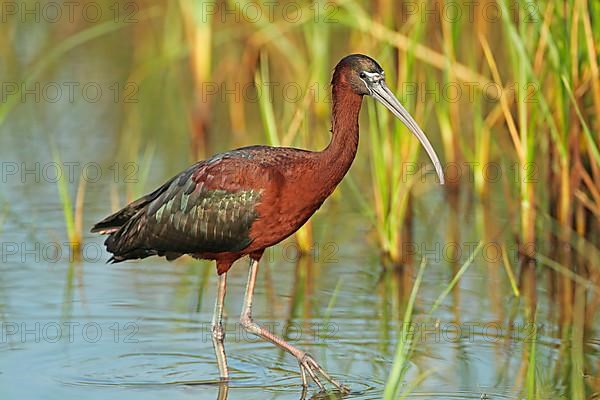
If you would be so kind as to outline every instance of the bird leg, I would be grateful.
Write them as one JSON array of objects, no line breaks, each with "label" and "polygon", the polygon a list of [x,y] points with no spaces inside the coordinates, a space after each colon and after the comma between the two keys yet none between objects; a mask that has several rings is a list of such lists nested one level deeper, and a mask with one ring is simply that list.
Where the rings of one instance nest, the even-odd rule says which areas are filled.
[{"label": "bird leg", "polygon": [[217,294],[211,327],[212,339],[213,345],[217,359],[220,377],[222,379],[228,379],[228,372],[226,356],[224,346],[225,331],[222,323],[222,319],[224,306],[224,300],[226,292],[226,279],[227,273],[224,273],[218,276],[218,287]]},{"label": "bird leg", "polygon": [[290,344],[283,339],[270,332],[253,321],[252,316],[252,306],[253,296],[259,264],[258,260],[251,259],[250,268],[242,313],[239,321],[245,330],[258,336],[274,344],[294,356],[298,361],[302,379],[302,383],[305,388],[308,384],[307,379],[307,375],[324,391],[324,387],[317,375],[317,372],[338,389],[343,392],[347,392],[347,389],[336,381],[319,366],[312,356]]}]

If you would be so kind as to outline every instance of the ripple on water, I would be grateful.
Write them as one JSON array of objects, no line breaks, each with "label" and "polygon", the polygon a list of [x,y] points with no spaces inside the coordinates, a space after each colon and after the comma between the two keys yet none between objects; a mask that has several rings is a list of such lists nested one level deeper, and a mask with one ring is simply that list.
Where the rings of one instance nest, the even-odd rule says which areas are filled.
[{"label": "ripple on water", "polygon": [[431,399],[470,399],[487,400],[510,399],[519,399],[519,396],[494,392],[484,392],[462,391],[456,391],[452,392],[430,392],[412,393],[404,398],[409,399],[424,399],[422,398]]},{"label": "ripple on water", "polygon": [[[77,386],[150,389],[193,386],[217,386],[221,383],[218,377],[216,362],[212,353],[205,350],[201,354],[158,352],[125,353],[115,359],[110,357],[100,357],[91,353],[82,352],[72,355],[68,362],[60,365],[61,374],[54,379],[67,386]],[[253,389],[276,394],[301,394],[301,381],[297,363],[287,355],[282,358],[271,346],[270,351],[262,351],[262,346],[258,346],[259,352],[253,347],[250,351],[230,352],[228,359],[232,378],[228,385],[229,389]],[[352,392],[349,398],[363,399],[380,397],[381,382],[367,382],[364,377],[347,374],[335,374],[336,378],[351,388]]]}]

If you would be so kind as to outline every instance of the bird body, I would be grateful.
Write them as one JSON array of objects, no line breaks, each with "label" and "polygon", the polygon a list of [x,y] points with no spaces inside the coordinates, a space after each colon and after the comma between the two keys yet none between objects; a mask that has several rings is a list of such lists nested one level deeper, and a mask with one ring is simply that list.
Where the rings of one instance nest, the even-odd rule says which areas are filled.
[{"label": "bird body", "polygon": [[286,147],[250,146],[222,153],[196,163],[158,188],[94,225],[91,231],[109,235],[105,243],[108,251],[113,254],[111,261],[117,262],[157,255],[171,260],[187,253],[197,258],[215,260],[218,274],[218,287],[212,326],[212,337],[221,378],[225,379],[229,377],[224,347],[225,332],[222,324],[227,272],[236,260],[247,255],[252,259],[240,322],[246,330],[278,346],[295,357],[300,365],[303,386],[307,386],[307,375],[323,389],[317,373],[341,390],[345,389],[327,374],[311,356],[255,323],[252,318],[252,301],[259,261],[265,249],[280,242],[298,230],[319,208],[340,182],[349,169],[356,155],[359,138],[358,118],[363,97],[367,94],[379,101],[403,122],[421,142],[434,164],[441,183],[443,179],[441,165],[433,148],[418,125],[385,85],[383,70],[376,61],[367,56],[355,54],[343,58],[334,69],[332,84],[332,140],[323,151],[310,151]]},{"label": "bird body", "polygon": [[264,250],[293,234],[310,218],[332,192],[351,166],[358,147],[358,113],[362,97],[352,94],[355,99],[337,99],[340,104],[352,104],[354,109],[344,108],[345,113],[335,120],[339,130],[335,130],[328,148],[318,152],[286,147],[250,146],[218,154],[206,160],[200,161],[174,177],[156,190],[96,224],[91,232],[111,234],[106,241],[107,250],[114,254],[111,261],[117,262],[157,255],[172,260],[184,254],[190,254],[196,258],[216,260],[218,274],[226,273],[236,259],[252,254],[259,258]]}]

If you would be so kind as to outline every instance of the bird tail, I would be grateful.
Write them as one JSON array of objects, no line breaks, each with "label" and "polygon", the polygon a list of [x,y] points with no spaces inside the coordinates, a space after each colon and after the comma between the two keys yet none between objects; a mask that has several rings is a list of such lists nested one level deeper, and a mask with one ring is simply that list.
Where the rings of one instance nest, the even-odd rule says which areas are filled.
[{"label": "bird tail", "polygon": [[109,259],[108,263],[116,263],[131,259],[136,259],[145,258],[154,255],[166,256],[169,261],[177,258],[183,254],[175,252],[166,252],[154,249],[146,243],[149,238],[144,231],[147,226],[147,216],[148,208],[152,201],[158,197],[169,188],[176,176],[151,193],[136,200],[115,213],[107,217],[94,225],[91,230],[92,233],[108,234],[105,244],[107,250],[114,255]]},{"label": "bird tail", "polygon": [[92,233],[110,234],[117,231],[126,224],[141,210],[153,199],[148,197],[151,195],[147,195],[135,201],[118,211],[110,215],[93,226],[91,230]]},{"label": "bird tail", "polygon": [[109,233],[105,243],[107,251],[113,254],[108,263],[116,263],[131,259],[139,259],[158,254],[156,250],[149,249],[145,242],[145,235],[143,231],[146,224],[146,209],[141,209],[133,217],[129,218],[124,225]]},{"label": "bird tail", "polygon": [[123,261],[135,259],[141,259],[152,256],[164,256],[168,261],[172,261],[182,256],[184,254],[176,251],[167,251],[156,249],[147,242],[148,234],[144,231],[147,224],[147,216],[146,209],[141,210],[123,226],[109,235],[105,242],[106,250],[113,254],[107,263],[119,263]]},{"label": "bird tail", "polygon": [[147,195],[142,197],[102,220],[94,225],[91,230],[92,233],[108,234],[105,244],[107,250],[114,255],[109,259],[108,263],[116,263],[130,259],[144,258],[157,253],[143,248],[143,235],[139,234],[144,225],[144,218],[148,204],[158,196],[164,188],[164,186]]},{"label": "bird tail", "polygon": [[93,226],[91,230],[92,233],[110,234],[118,231],[122,227],[124,226],[140,212],[165,191],[176,177],[174,177],[163,185],[152,192],[140,198],[129,204],[120,210],[110,215]]}]

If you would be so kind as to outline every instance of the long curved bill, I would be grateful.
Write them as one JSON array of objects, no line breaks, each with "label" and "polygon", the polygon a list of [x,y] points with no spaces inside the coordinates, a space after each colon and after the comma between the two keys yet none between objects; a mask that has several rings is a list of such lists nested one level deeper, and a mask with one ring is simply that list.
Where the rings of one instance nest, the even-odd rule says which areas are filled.
[{"label": "long curved bill", "polygon": [[445,183],[442,166],[436,153],[423,131],[409,113],[402,105],[386,85],[384,81],[380,80],[370,88],[374,98],[380,102],[406,125],[409,130],[417,137],[425,149],[434,166],[441,185]]}]

